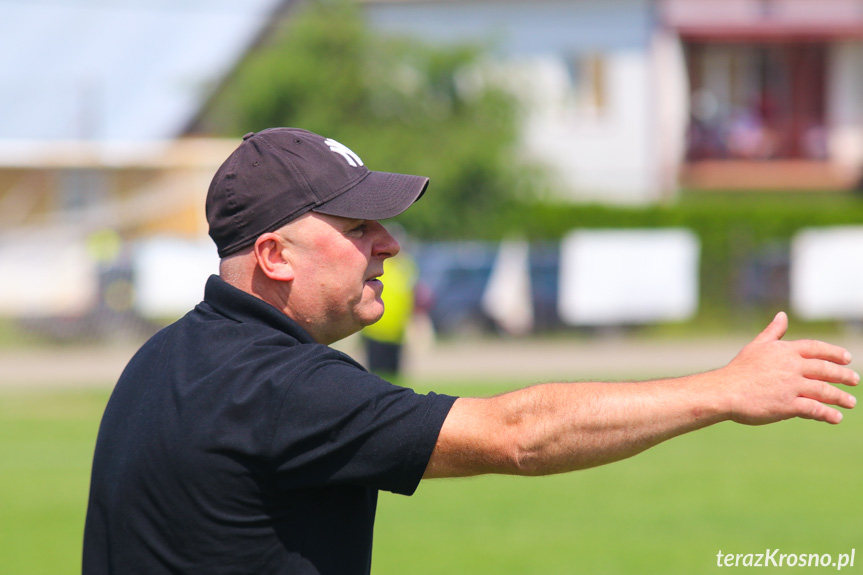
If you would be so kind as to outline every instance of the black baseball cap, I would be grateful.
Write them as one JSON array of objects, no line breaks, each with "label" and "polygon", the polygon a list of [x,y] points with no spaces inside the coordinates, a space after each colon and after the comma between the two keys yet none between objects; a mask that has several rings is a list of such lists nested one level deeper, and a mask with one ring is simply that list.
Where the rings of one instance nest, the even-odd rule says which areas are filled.
[{"label": "black baseball cap", "polygon": [[206,214],[209,225],[209,234],[216,244],[220,258],[252,245],[261,234],[275,230],[309,211],[355,219],[379,220],[394,217],[407,209],[425,192],[429,181],[427,177],[370,171],[355,153],[339,142],[299,128],[272,128],[246,134],[239,146],[218,169],[210,185],[206,202]]}]

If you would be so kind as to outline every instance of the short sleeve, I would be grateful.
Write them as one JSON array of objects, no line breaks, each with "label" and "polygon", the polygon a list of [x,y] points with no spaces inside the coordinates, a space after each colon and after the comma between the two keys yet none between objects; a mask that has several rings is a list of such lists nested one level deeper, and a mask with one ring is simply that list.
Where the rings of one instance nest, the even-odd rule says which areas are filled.
[{"label": "short sleeve", "polygon": [[276,480],[282,489],[295,489],[329,485],[352,484],[409,495],[413,493],[421,480],[445,419],[456,398],[432,393],[425,395],[389,383],[353,364],[334,357],[321,358],[289,383],[274,431],[271,447],[272,460],[276,466]]}]

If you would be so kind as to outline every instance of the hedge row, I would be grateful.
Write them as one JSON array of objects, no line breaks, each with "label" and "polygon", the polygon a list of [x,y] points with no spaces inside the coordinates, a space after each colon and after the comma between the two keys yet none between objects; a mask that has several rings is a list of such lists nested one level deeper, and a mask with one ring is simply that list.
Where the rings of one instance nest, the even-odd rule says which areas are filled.
[{"label": "hedge row", "polygon": [[792,239],[796,233],[805,228],[845,225],[863,225],[863,197],[854,193],[781,193],[704,192],[683,194],[674,204],[635,208],[625,208],[594,205],[536,205],[525,208],[520,215],[521,229],[531,239],[558,239],[574,229],[684,227],[696,233],[701,241],[701,313],[720,314],[731,312],[745,314],[758,307],[773,308],[787,306],[787,259]]}]

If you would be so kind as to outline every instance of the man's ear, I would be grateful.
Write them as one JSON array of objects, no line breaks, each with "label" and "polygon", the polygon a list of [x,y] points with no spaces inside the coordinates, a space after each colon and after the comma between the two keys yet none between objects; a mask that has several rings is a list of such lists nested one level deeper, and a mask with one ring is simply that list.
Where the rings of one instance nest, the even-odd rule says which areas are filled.
[{"label": "man's ear", "polygon": [[268,278],[279,281],[291,281],[295,278],[293,267],[290,262],[288,250],[283,238],[277,234],[273,233],[265,233],[258,237],[254,245],[254,253],[258,266],[261,270]]}]

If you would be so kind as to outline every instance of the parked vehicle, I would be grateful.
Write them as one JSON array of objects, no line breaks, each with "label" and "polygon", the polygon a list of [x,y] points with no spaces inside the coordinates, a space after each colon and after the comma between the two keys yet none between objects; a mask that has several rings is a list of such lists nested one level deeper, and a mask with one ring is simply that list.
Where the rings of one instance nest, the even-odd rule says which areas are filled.
[{"label": "parked vehicle", "polygon": [[[464,241],[460,242],[440,242],[421,244],[414,249],[413,254],[418,264],[420,289],[429,293],[426,309],[436,333],[443,335],[469,335],[495,333],[498,329],[494,320],[483,310],[482,299],[488,283],[500,245],[493,242]],[[553,329],[561,325],[557,311],[559,250],[556,244],[531,244],[529,252],[529,261],[532,307],[535,331]]]}]

